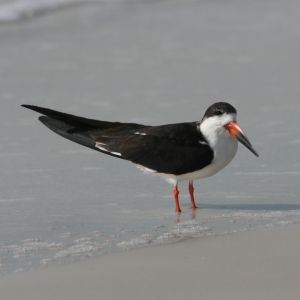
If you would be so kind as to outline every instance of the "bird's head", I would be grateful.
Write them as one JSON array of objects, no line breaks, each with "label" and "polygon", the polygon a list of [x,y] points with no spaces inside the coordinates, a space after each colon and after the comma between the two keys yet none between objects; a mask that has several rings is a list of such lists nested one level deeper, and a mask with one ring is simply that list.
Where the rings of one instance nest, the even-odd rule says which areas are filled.
[{"label": "bird's head", "polygon": [[254,149],[250,142],[241,129],[237,123],[236,116],[237,118],[237,111],[231,104],[224,102],[218,102],[210,106],[206,111],[202,120],[200,124],[200,130],[208,140],[209,143],[213,145],[217,142],[218,138],[226,136],[228,138],[236,140],[243,144],[246,147],[255,155],[258,156],[258,153]]}]

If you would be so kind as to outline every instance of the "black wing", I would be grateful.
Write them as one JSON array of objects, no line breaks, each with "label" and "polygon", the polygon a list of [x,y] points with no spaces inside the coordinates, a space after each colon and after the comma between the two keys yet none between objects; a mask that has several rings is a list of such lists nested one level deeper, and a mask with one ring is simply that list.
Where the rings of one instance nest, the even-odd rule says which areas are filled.
[{"label": "black wing", "polygon": [[209,164],[213,158],[213,152],[198,129],[196,122],[165,125],[159,126],[147,126],[139,124],[131,123],[109,122],[89,119],[71,115],[45,108],[28,105],[22,105],[25,107],[41,113],[40,121],[50,129],[56,133],[68,139],[85,146],[104,153],[113,156],[128,160],[158,172],[178,175],[195,171],[201,169]]},{"label": "black wing", "polygon": [[92,132],[93,137],[97,142],[97,146],[110,152],[117,154],[123,158],[143,166],[161,173],[173,174],[178,175],[192,172],[203,168],[209,164],[213,158],[213,152],[198,129],[196,121],[193,123],[185,123],[156,126],[150,126],[134,130],[122,127]]}]

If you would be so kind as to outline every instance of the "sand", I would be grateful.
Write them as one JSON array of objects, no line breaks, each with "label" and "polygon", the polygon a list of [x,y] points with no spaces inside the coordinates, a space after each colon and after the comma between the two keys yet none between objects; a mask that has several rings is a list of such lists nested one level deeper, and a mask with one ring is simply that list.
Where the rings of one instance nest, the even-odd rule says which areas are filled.
[{"label": "sand", "polygon": [[[299,66],[296,62],[299,55],[299,1],[162,1],[101,1],[97,4],[55,11],[18,22],[9,22],[0,26],[0,134],[1,138],[0,161],[0,266],[9,272],[18,269],[37,268],[47,259],[52,262],[55,257],[78,259],[105,247],[103,241],[109,240],[107,248],[143,235],[156,233],[156,228],[163,228],[159,235],[172,234],[174,218],[170,187],[154,177],[144,177],[131,165],[82,148],[52,134],[38,123],[36,114],[20,108],[21,103],[34,104],[93,118],[154,124],[200,120],[207,106],[216,101],[228,101],[238,108],[240,124],[261,156],[258,160],[242,147],[234,161],[223,172],[212,178],[197,183],[197,199],[201,208],[194,221],[190,222],[186,186],[181,188],[183,212],[183,229],[208,228],[208,232],[245,229],[271,224],[299,222],[300,167],[299,160],[300,133],[299,128]],[[300,290],[299,243],[299,225],[183,241],[180,243],[134,250],[117,254],[111,254],[72,265],[47,268],[0,278],[0,298],[5,300],[64,299],[227,299],[298,299]]]},{"label": "sand", "polygon": [[220,236],[188,240],[174,244],[138,249],[116,254],[112,254],[67,266],[52,267],[47,269],[8,276],[0,281],[1,298],[6,300],[15,299],[29,300],[41,299],[45,300],[50,299],[106,299],[131,299],[210,299],[298,299],[300,291],[300,262],[299,258],[300,248],[299,234],[300,230],[299,224],[289,226],[279,227]]},{"label": "sand", "polygon": [[[299,185],[300,166],[299,161],[300,144],[299,117],[300,112],[299,67],[296,61],[299,56],[299,1],[268,0],[264,1],[163,1],[139,0],[103,1],[97,3],[41,13],[37,13],[46,4],[38,4],[25,20],[0,25],[0,140],[0,273],[13,272],[18,269],[39,268],[45,261],[59,263],[60,259],[79,259],[89,254],[117,250],[121,244],[147,235],[152,243],[158,237],[175,234],[172,193],[172,187],[155,176],[145,176],[130,163],[103,155],[70,142],[54,134],[37,121],[38,114],[19,107],[23,103],[39,105],[87,117],[106,120],[158,124],[201,120],[205,109],[215,101],[228,101],[238,109],[238,121],[260,156],[258,160],[245,147],[241,147],[232,163],[216,176],[195,182],[197,203],[200,207],[195,220],[190,220],[187,183],[180,185],[180,195],[183,212],[181,220],[183,234],[202,234],[203,228],[212,233],[251,228],[257,225],[300,220]],[[17,2],[51,3],[69,1],[65,0],[21,1]],[[6,14],[10,14],[13,9],[6,9]],[[10,4],[15,1],[1,0]]]}]

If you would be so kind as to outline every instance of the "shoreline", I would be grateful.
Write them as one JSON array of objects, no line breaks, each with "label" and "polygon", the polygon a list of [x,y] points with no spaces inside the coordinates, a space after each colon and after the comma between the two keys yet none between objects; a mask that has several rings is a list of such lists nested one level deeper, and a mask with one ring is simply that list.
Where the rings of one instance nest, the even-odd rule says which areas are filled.
[{"label": "shoreline", "polygon": [[290,299],[300,294],[300,267],[300,242],[298,238],[300,230],[300,225],[288,225],[284,226],[203,238],[197,238],[172,244],[139,248],[124,252],[110,254],[65,266],[50,267],[46,269],[11,275],[0,279],[0,287],[2,296],[6,299],[69,299],[77,300],[87,296],[91,299],[140,299],[152,299],[156,298],[179,299],[186,297],[206,299],[281,299],[285,297]]},{"label": "shoreline", "polygon": [[[299,47],[299,3],[295,1],[240,2],[234,1],[93,1],[82,1],[83,6],[50,10],[54,2],[70,2],[66,0],[0,0],[9,3],[3,18],[13,20],[0,26],[1,125],[0,174],[1,191],[0,200],[0,264],[5,276],[0,277],[1,300],[90,299],[156,299],[173,300],[186,298],[210,300],[298,299],[300,294],[299,239],[300,225],[287,225],[300,222],[300,165],[299,160],[300,138],[299,126],[300,96],[298,81],[300,70],[295,61]],[[179,226],[176,222],[170,186],[158,178],[146,177],[130,163],[97,153],[55,136],[40,124],[36,114],[25,111],[20,105],[26,103],[50,108],[94,119],[149,124],[166,124],[200,120],[206,107],[217,101],[228,101],[238,108],[241,125],[262,155],[257,161],[244,148],[223,172],[212,178],[195,183],[199,209],[195,218],[191,214],[186,183],[180,188],[183,209]],[[189,235],[213,234],[226,231],[234,234],[189,239]],[[145,247],[162,240],[165,245]],[[15,1],[25,9],[13,9]],[[139,249],[122,250],[140,245]],[[260,228],[267,225],[275,227],[270,229]],[[184,241],[172,243],[178,237]],[[31,269],[23,273],[11,272]],[[100,255],[115,250],[119,252]]]}]

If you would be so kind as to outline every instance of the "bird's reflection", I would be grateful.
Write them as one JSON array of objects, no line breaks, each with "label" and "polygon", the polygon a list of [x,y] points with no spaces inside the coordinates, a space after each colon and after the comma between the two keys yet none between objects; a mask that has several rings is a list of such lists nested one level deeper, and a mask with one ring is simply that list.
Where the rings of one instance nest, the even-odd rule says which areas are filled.
[{"label": "bird's reflection", "polygon": [[[195,220],[197,216],[197,211],[200,209],[195,208],[191,208],[190,211],[190,218],[191,220]],[[182,217],[182,213],[177,213],[176,211],[175,217],[176,215],[175,219],[175,223],[178,224],[179,224]]]}]

